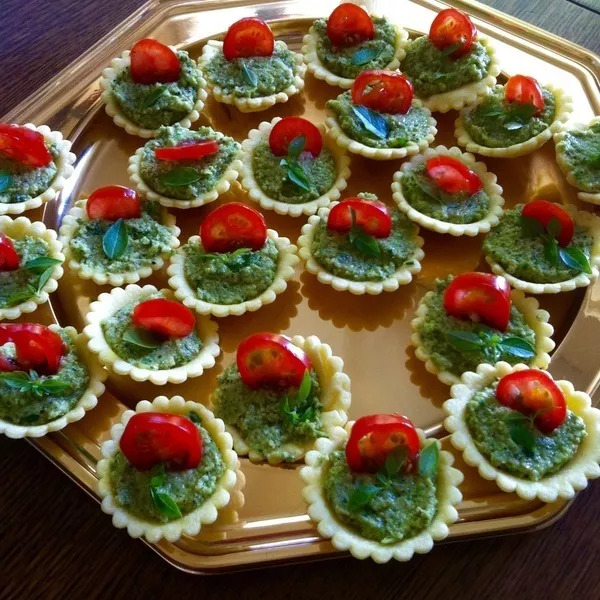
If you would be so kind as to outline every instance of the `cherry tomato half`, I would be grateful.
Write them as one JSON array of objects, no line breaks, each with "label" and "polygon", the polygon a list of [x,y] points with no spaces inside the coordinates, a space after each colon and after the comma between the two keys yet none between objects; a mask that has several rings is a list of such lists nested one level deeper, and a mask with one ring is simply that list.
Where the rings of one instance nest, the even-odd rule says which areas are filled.
[{"label": "cherry tomato half", "polygon": [[448,315],[461,319],[482,322],[501,331],[507,328],[510,318],[510,309],[511,305],[509,284],[503,277],[487,273],[472,272],[464,273],[454,277],[444,292],[444,307]]},{"label": "cherry tomato half", "polygon": [[390,235],[392,227],[392,221],[389,209],[383,202],[363,199],[356,197],[351,197],[342,201],[331,209],[328,216],[327,227],[332,230],[340,233],[344,233],[350,231],[352,224],[352,211],[354,211],[356,221],[356,225],[361,227],[367,233],[378,238],[385,238]]},{"label": "cherry tomato half", "polygon": [[0,271],[12,271],[18,269],[20,265],[19,257],[14,247],[12,240],[4,234],[0,232]]},{"label": "cherry tomato half", "polygon": [[37,131],[24,127],[4,123],[0,123],[0,154],[29,167],[36,168],[47,166],[54,159],[45,144],[44,136]]},{"label": "cherry tomato half", "polygon": [[501,378],[496,389],[496,397],[501,404],[527,415],[537,415],[534,419],[534,424],[542,433],[549,434],[565,421],[567,414],[566,401],[564,395],[559,387],[548,373],[535,369],[527,369],[520,371],[516,371]]},{"label": "cherry tomato half", "polygon": [[269,138],[269,143],[271,151],[278,156],[284,156],[288,154],[289,144],[299,136],[303,135],[305,139],[304,151],[309,152],[315,157],[319,155],[322,149],[323,142],[321,133],[315,125],[306,119],[299,117],[285,117],[276,123],[272,129]]},{"label": "cherry tomato half", "polygon": [[307,354],[284,336],[272,333],[258,333],[246,338],[239,346],[237,352],[237,366],[243,382],[250,388],[273,387],[285,388],[292,387],[299,387],[306,371],[312,368],[311,362]]},{"label": "cherry tomato half", "polygon": [[216,154],[219,149],[219,144],[217,140],[206,140],[204,141],[160,148],[155,148],[154,154],[157,159],[168,161],[198,160],[204,157]]},{"label": "cherry tomato half", "polygon": [[274,37],[272,32],[268,25],[261,19],[254,17],[247,17],[236,22],[229,27],[224,40],[223,51],[225,58],[229,61],[238,58],[257,56],[272,56],[274,49]]},{"label": "cherry tomato half", "polygon": [[353,83],[351,91],[352,101],[355,105],[362,105],[379,112],[394,114],[404,114],[409,111],[414,95],[413,85],[407,77],[398,71],[369,70],[360,73]]},{"label": "cherry tomato half", "polygon": [[568,212],[558,204],[544,200],[534,200],[524,206],[521,213],[523,217],[533,218],[540,222],[545,229],[552,218],[555,219],[560,223],[560,231],[557,238],[558,244],[562,247],[567,247],[574,235],[574,222]]},{"label": "cherry tomato half", "polygon": [[535,106],[537,110],[537,114],[541,113],[545,105],[542,90],[537,81],[531,77],[520,75],[516,75],[509,78],[505,87],[505,98],[507,102],[515,102],[521,104],[527,104]]},{"label": "cherry tomato half", "polygon": [[160,463],[165,463],[166,470],[177,471],[195,468],[200,463],[203,453],[203,443],[202,438],[197,428],[191,420],[180,415],[151,412],[134,414],[126,425],[119,443],[121,450],[128,461],[133,467],[139,470],[148,470]]},{"label": "cherry tomato half", "polygon": [[332,12],[327,21],[327,35],[330,41],[334,46],[343,47],[351,46],[374,38],[374,27],[373,22],[369,14],[362,7],[349,3],[343,3]]},{"label": "cherry tomato half", "polygon": [[440,188],[450,194],[455,194],[466,193],[470,196],[481,190],[483,186],[482,182],[478,175],[470,169],[462,162],[454,157],[439,155],[427,159],[426,164],[426,170],[427,174],[435,183]]},{"label": "cherry tomato half", "polygon": [[176,53],[169,47],[154,39],[147,38],[139,41],[132,47],[130,58],[130,68],[131,76],[134,82],[140,84],[167,83],[177,81],[181,73],[181,67],[179,59]]},{"label": "cherry tomato half", "polygon": [[121,218],[125,219],[138,218],[141,216],[141,204],[140,199],[135,190],[124,186],[114,185],[99,188],[90,195],[86,203],[86,210],[87,214],[90,219],[103,219],[111,221],[115,221]]},{"label": "cherry tomato half", "polygon": [[449,8],[439,12],[430,27],[429,38],[436,47],[441,50],[462,44],[453,52],[449,56],[453,58],[459,58],[465,55],[470,51],[477,36],[477,31],[473,23],[467,15],[453,8]]},{"label": "cherry tomato half", "polygon": [[389,453],[399,447],[404,446],[407,452],[407,470],[412,470],[416,464],[420,447],[418,435],[411,421],[406,417],[396,414],[381,414],[361,417],[354,423],[345,450],[347,462],[351,470],[355,472],[374,472],[382,468]]},{"label": "cherry tomato half", "polygon": [[193,331],[195,323],[195,317],[193,312],[186,306],[176,301],[164,298],[156,298],[142,302],[135,306],[132,317],[134,325],[171,338],[182,338],[187,336]]}]

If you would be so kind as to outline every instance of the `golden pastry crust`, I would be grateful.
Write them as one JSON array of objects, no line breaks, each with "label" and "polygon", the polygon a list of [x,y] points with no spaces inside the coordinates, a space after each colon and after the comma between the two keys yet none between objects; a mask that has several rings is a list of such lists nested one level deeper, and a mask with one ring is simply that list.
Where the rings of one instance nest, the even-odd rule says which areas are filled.
[{"label": "golden pastry crust", "polygon": [[492,466],[477,448],[464,419],[466,406],[475,393],[490,385],[498,379],[512,372],[530,368],[523,364],[512,366],[504,362],[500,362],[495,365],[482,364],[478,366],[477,371],[464,373],[460,383],[453,386],[451,390],[451,398],[444,403],[444,409],[447,415],[443,425],[451,434],[450,440],[453,446],[463,452],[463,457],[466,463],[477,468],[481,476],[485,479],[495,481],[502,490],[509,493],[514,492],[523,499],[530,500],[536,498],[544,502],[553,502],[560,498],[572,499],[576,492],[587,487],[587,480],[600,477],[600,411],[592,407],[590,397],[585,393],[575,391],[571,383],[563,380],[555,381],[566,397],[568,409],[584,420],[587,434],[574,458],[558,472],[547,476],[536,482],[527,480],[511,475]]}]

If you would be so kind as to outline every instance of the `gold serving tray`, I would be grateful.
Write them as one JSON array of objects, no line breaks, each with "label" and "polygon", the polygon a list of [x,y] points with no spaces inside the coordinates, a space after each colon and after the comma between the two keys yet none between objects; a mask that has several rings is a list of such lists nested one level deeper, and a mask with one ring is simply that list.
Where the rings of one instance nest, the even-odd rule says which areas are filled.
[{"label": "gold serving tray", "polygon": [[[345,362],[345,370],[352,379],[352,418],[375,412],[401,412],[431,434],[443,436],[441,407],[449,389],[427,373],[409,345],[410,323],[416,304],[438,276],[485,267],[480,255],[481,238],[457,238],[421,231],[425,239],[423,269],[412,284],[376,297],[355,297],[318,283],[315,277],[298,268],[296,279],[275,302],[255,313],[218,320],[222,352],[214,368],[182,385],[158,387],[111,375],[99,406],[77,423],[31,443],[91,496],[98,499],[95,466],[100,454],[99,448],[124,409],[161,394],[176,395],[206,403],[218,375],[232,360],[238,343],[249,334],[262,330],[320,336]],[[46,123],[72,140],[77,159],[75,174],[57,201],[28,215],[57,230],[62,217],[80,195],[106,184],[128,184],[127,159],[144,141],[117,128],[105,114],[99,98],[98,77],[110,60],[143,36],[188,49],[197,58],[206,39],[221,35],[233,21],[255,14],[270,22],[275,34],[297,50],[313,18],[330,14],[337,1],[274,0],[255,3],[245,0],[151,0],[36,93],[4,117],[3,121]],[[236,513],[229,511],[195,538],[185,537],[175,544],[164,541],[151,547],[173,566],[194,573],[211,573],[343,555],[320,537],[305,512],[297,466],[275,467],[243,460],[245,505]],[[600,113],[600,64],[596,56],[575,45],[471,1],[448,2],[471,15],[479,30],[492,39],[506,73],[527,73],[566,89],[574,98],[574,111],[579,121]],[[555,377],[571,379],[577,389],[595,392],[600,375],[594,349],[600,336],[600,282],[591,288],[540,299],[542,307],[550,311],[558,345],[550,368]],[[456,464],[465,474],[458,522],[449,529],[452,540],[511,533],[544,527],[562,515],[569,502],[546,504],[503,493],[492,483],[483,480],[457,456]],[[485,159],[489,169],[498,175],[508,207],[535,195],[576,204],[575,192],[565,181],[555,163],[552,142],[530,156],[508,160]],[[242,141],[252,127],[277,115],[304,114],[316,122],[324,121],[324,103],[341,92],[307,75],[306,90],[287,103],[257,114],[244,115],[209,99],[201,121]],[[89,302],[108,289],[79,279],[67,271],[50,303],[22,320],[71,324],[81,330]],[[384,14],[415,33],[428,31],[433,16],[444,4],[429,0],[391,0],[366,3],[373,13]],[[401,162],[378,163],[352,155],[352,175],[347,195],[369,190],[390,202],[392,175]],[[184,243],[214,205],[188,211],[174,210]],[[304,221],[265,212],[269,226],[295,241]],[[453,113],[436,116],[440,132],[435,144],[453,145]],[[245,200],[245,193],[237,184],[218,201]],[[164,270],[143,282],[166,288],[167,280]]]}]

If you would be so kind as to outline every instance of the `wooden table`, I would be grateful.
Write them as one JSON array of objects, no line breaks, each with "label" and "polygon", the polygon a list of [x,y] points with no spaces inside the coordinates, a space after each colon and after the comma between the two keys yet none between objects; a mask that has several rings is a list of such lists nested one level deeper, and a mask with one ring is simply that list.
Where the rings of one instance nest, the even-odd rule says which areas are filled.
[{"label": "wooden table", "polygon": [[[190,577],[171,568],[140,542],[113,528],[99,507],[25,442],[0,438],[0,598],[76,598],[150,598],[169,597],[192,598],[340,598],[351,599],[488,598],[577,598],[581,600],[600,597],[600,570],[596,559],[600,554],[600,484],[596,483],[580,494],[566,516],[553,526],[534,534],[442,545],[406,564],[393,563],[383,566],[347,559],[209,578]],[[0,115],[36,89],[142,4],[144,0],[107,0],[91,2],[70,0],[2,0],[2,16],[0,20],[0,60],[3,83],[0,87]],[[489,4],[592,49],[600,53],[600,0],[485,0]]]}]

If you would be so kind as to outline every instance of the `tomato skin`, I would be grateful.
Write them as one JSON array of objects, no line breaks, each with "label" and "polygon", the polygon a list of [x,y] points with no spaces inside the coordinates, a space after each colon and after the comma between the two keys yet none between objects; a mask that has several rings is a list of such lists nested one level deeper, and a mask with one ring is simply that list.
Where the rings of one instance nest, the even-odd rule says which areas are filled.
[{"label": "tomato skin", "polygon": [[176,301],[164,298],[156,298],[142,302],[135,306],[132,317],[134,325],[171,338],[182,338],[187,336],[193,331],[195,324],[195,317],[193,312],[186,306]]},{"label": "tomato skin", "polygon": [[544,200],[534,200],[524,206],[521,213],[523,217],[533,218],[540,222],[543,227],[547,228],[548,224],[552,218],[558,219],[561,229],[557,238],[558,244],[562,247],[567,247],[573,238],[575,225],[573,220],[567,211],[558,204]]},{"label": "tomato skin", "polygon": [[501,378],[496,389],[496,397],[501,404],[529,416],[541,411],[545,411],[534,418],[534,424],[542,433],[550,434],[565,421],[567,414],[566,398],[556,383],[548,373],[535,369],[527,369],[520,371],[515,371]]},{"label": "tomato skin", "polygon": [[374,38],[374,27],[373,22],[370,16],[364,9],[357,5],[349,3],[343,3],[334,9],[327,21],[327,35],[330,41],[334,46],[343,47],[351,46]]},{"label": "tomato skin", "polygon": [[191,420],[180,415],[151,412],[135,413],[125,427],[119,443],[120,448],[128,461],[134,468],[144,471],[148,470],[160,463],[165,463],[166,470],[173,471],[180,471],[197,467],[203,456],[203,443],[202,438],[197,428]]},{"label": "tomato skin", "polygon": [[340,233],[345,233],[351,230],[352,224],[352,211],[354,211],[356,218],[356,225],[359,226],[368,234],[378,238],[386,238],[390,235],[392,227],[392,221],[389,209],[383,202],[363,199],[358,197],[351,197],[342,201],[332,208],[328,216],[327,228]]},{"label": "tomato skin", "polygon": [[542,89],[534,78],[521,75],[516,75],[509,78],[505,87],[505,97],[506,101],[512,103],[527,104],[535,106],[537,110],[536,114],[540,114],[543,110],[545,105]]},{"label": "tomato skin", "polygon": [[154,148],[154,154],[156,158],[160,160],[171,161],[198,160],[204,157],[216,154],[219,149],[219,144],[217,140],[207,140],[199,142],[159,148]]},{"label": "tomato skin", "polygon": [[287,337],[277,334],[265,332],[252,335],[244,340],[238,347],[236,358],[237,366],[244,384],[253,389],[268,387],[280,388],[299,387],[306,371],[312,368],[311,360],[304,351],[292,343]]},{"label": "tomato skin", "polygon": [[169,47],[153,39],[147,38],[139,41],[133,46],[130,56],[130,68],[131,76],[134,82],[140,84],[166,83],[178,81],[181,73],[181,67],[179,59],[176,53]]},{"label": "tomato skin", "polygon": [[463,45],[449,55],[452,58],[459,58],[465,55],[470,51],[477,36],[477,30],[469,17],[465,14],[453,8],[451,8],[440,11],[432,23],[430,28],[429,37],[431,41],[438,49],[443,50],[448,47],[453,46],[464,40]]},{"label": "tomato skin", "polygon": [[25,127],[4,123],[0,123],[0,155],[3,155],[22,164],[32,168],[39,168],[49,165],[53,158],[45,144],[44,136],[37,131]]},{"label": "tomato skin", "polygon": [[230,61],[237,58],[242,58],[256,56],[272,56],[274,49],[274,37],[272,32],[268,25],[261,19],[254,17],[248,17],[239,20],[229,27],[224,40],[223,47],[223,52],[226,60]]},{"label": "tomato skin", "polygon": [[455,194],[466,193],[471,196],[481,190],[483,186],[482,182],[478,175],[459,160],[451,156],[437,155],[426,160],[426,170],[427,174],[435,183],[439,187],[449,194]]},{"label": "tomato skin", "polygon": [[284,117],[273,126],[269,138],[269,145],[272,152],[278,156],[284,156],[288,154],[289,144],[300,135],[305,135],[305,144],[304,151],[309,152],[315,157],[319,155],[322,149],[323,142],[321,133],[317,127],[309,121],[300,117]]},{"label": "tomato skin", "polygon": [[351,94],[353,104],[362,105],[379,112],[393,114],[405,114],[409,111],[414,95],[414,89],[412,84],[406,76],[397,71],[375,70],[368,70],[359,74],[352,85]]},{"label": "tomato skin", "polygon": [[20,261],[13,244],[12,240],[4,234],[0,232],[0,272],[12,271],[18,269],[20,265]]},{"label": "tomato skin", "polygon": [[121,218],[125,219],[138,218],[141,216],[141,201],[136,191],[128,187],[116,185],[112,185],[99,188],[92,193],[87,200],[86,205],[86,212],[90,220],[97,219],[104,219],[110,221],[115,221]]},{"label": "tomato skin", "polygon": [[404,446],[407,451],[407,470],[411,470],[416,466],[420,445],[419,437],[411,421],[406,417],[396,414],[380,414],[376,415],[363,416],[354,423],[345,449],[347,464],[353,472],[375,472],[384,466],[388,454],[397,447]]},{"label": "tomato skin", "polygon": [[480,321],[501,331],[505,331],[509,323],[511,302],[510,297],[510,286],[504,277],[486,273],[473,272],[461,274],[455,277],[446,288],[444,292],[444,306],[446,313],[459,319]]}]

